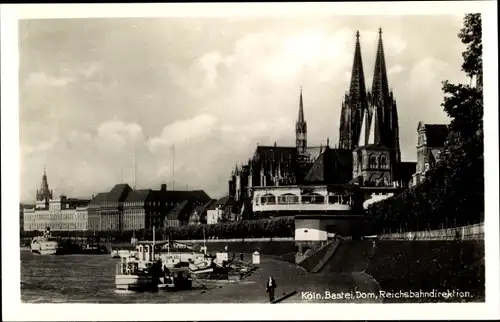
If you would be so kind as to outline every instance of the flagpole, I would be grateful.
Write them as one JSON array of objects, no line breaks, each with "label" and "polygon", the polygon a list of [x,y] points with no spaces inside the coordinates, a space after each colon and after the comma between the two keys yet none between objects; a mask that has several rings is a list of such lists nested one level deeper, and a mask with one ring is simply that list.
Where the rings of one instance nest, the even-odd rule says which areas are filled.
[{"label": "flagpole", "polygon": [[172,147],[172,190],[175,190],[175,144],[173,144]]}]

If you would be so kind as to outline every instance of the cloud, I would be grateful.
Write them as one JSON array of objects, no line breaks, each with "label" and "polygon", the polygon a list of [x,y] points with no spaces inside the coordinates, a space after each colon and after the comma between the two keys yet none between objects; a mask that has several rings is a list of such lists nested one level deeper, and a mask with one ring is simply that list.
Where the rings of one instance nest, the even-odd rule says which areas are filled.
[{"label": "cloud", "polygon": [[100,63],[93,63],[88,66],[88,67],[80,69],[79,72],[82,75],[87,78],[90,78],[102,70],[102,67]]},{"label": "cloud", "polygon": [[195,140],[203,140],[203,138],[212,132],[218,120],[214,116],[207,114],[202,114],[190,119],[177,121],[164,127],[159,137],[154,137],[148,140],[148,146],[152,152],[157,152],[160,148],[174,144],[187,144],[191,143]]},{"label": "cloud", "polygon": [[111,120],[103,123],[98,127],[96,141],[101,148],[106,151],[119,151],[129,145],[132,146],[143,139],[142,129],[140,125],[133,123],[128,123],[118,120]]},{"label": "cloud", "polygon": [[30,145],[22,146],[21,144],[21,151],[24,156],[27,156],[31,154],[40,153],[49,151],[55,146],[58,141],[58,137],[54,137],[48,141],[44,141],[36,145]]},{"label": "cloud", "polygon": [[394,75],[404,72],[402,71],[406,71],[404,70],[406,69],[399,65],[395,65],[395,66],[389,68],[387,72],[389,76],[390,75]]},{"label": "cloud", "polygon": [[217,68],[219,64],[223,60],[220,54],[216,52],[212,52],[202,56],[199,62],[204,70],[206,74],[202,85],[206,88],[215,88],[216,84],[215,84],[218,74]]},{"label": "cloud", "polygon": [[[133,152],[136,148],[138,187],[148,188],[172,181],[173,157],[171,146],[175,144],[175,187],[203,188],[214,198],[227,192],[227,178],[234,164],[247,160],[254,152],[256,145],[294,145],[300,86],[303,87],[305,115],[308,125],[308,144],[324,144],[329,136],[332,147],[338,140],[338,127],[341,103],[350,81],[356,29],[361,33],[361,47],[367,88],[371,87],[378,36],[377,26],[384,25],[383,39],[390,84],[398,104],[403,160],[415,160],[415,135],[417,120],[442,124],[448,120],[439,105],[442,101],[441,80],[459,80],[463,46],[456,35],[461,25],[455,17],[362,17],[311,17],[300,18],[272,18],[236,19],[230,22],[220,19],[82,19],[78,21],[48,20],[21,25],[20,34],[23,40],[20,50],[20,137],[23,154],[21,182],[23,199],[34,194],[46,163],[51,185],[79,195],[89,195],[109,188],[121,181],[132,183],[134,170]],[[77,81],[79,86],[64,86]]]},{"label": "cloud", "polygon": [[73,82],[73,78],[67,77],[57,77],[49,76],[43,72],[35,72],[30,74],[26,81],[26,86],[39,87],[62,87],[66,86],[72,82]]}]

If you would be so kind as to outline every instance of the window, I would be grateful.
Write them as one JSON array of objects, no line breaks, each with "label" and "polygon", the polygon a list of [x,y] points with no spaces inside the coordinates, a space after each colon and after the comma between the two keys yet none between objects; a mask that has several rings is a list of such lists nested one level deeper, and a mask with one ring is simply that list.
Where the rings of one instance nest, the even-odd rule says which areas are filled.
[{"label": "window", "polygon": [[376,162],[377,164],[376,156],[374,155],[370,155],[369,160],[369,168],[376,168]]},{"label": "window", "polygon": [[383,155],[381,155],[380,158],[380,168],[383,169],[387,169],[388,167],[386,160],[386,157]]},{"label": "window", "polygon": [[278,202],[280,204],[297,204],[299,200],[298,196],[297,196],[293,194],[285,194],[280,196],[279,195]]},{"label": "window", "polygon": [[270,204],[274,204],[276,203],[276,199],[274,195],[270,194],[267,194],[262,197],[261,196],[261,201],[262,205]]},{"label": "window", "polygon": [[324,196],[314,193],[310,193],[312,194],[304,195],[302,197],[302,203],[307,204],[323,204],[325,199],[324,200]]}]

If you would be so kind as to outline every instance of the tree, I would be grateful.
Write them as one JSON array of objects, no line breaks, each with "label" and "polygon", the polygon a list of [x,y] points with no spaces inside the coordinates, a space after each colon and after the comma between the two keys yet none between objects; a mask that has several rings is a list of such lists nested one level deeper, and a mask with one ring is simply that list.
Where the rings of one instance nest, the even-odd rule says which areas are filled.
[{"label": "tree", "polygon": [[[369,216],[379,218],[377,225],[379,232],[394,232],[403,227],[408,230],[436,229],[445,226],[465,225],[484,221],[484,177],[483,134],[482,51],[482,31],[480,14],[469,14],[464,17],[464,25],[458,36],[467,47],[463,54],[463,60],[462,69],[471,80],[469,84],[452,84],[447,81],[443,82],[443,91],[445,95],[442,107],[451,119],[449,136],[436,167],[427,172],[425,181],[413,189],[383,201],[370,207],[366,212]],[[471,82],[475,77],[476,83]]]},{"label": "tree", "polygon": [[[483,119],[483,104],[482,81],[483,76],[482,51],[482,35],[481,14],[467,14],[464,19],[464,26],[461,30],[458,36],[467,48],[462,54],[464,60],[462,65],[462,69],[471,80],[470,85],[458,84],[451,84],[447,81],[443,82],[443,90],[445,94],[445,98],[442,104],[444,110],[452,120],[450,126],[451,130],[457,133],[461,138],[466,140],[475,136],[481,136],[475,139],[482,139]],[[475,76],[476,82],[475,86],[472,85],[472,80]]]}]

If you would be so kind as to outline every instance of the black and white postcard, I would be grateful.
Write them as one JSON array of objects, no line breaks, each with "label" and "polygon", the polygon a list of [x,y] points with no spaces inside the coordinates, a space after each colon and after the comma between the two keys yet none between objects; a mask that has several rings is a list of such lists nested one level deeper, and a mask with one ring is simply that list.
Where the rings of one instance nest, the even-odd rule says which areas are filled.
[{"label": "black and white postcard", "polygon": [[2,256],[3,312],[7,320],[145,320],[338,319],[493,318],[499,316],[498,232],[498,123],[496,2],[259,3],[2,5]]}]

